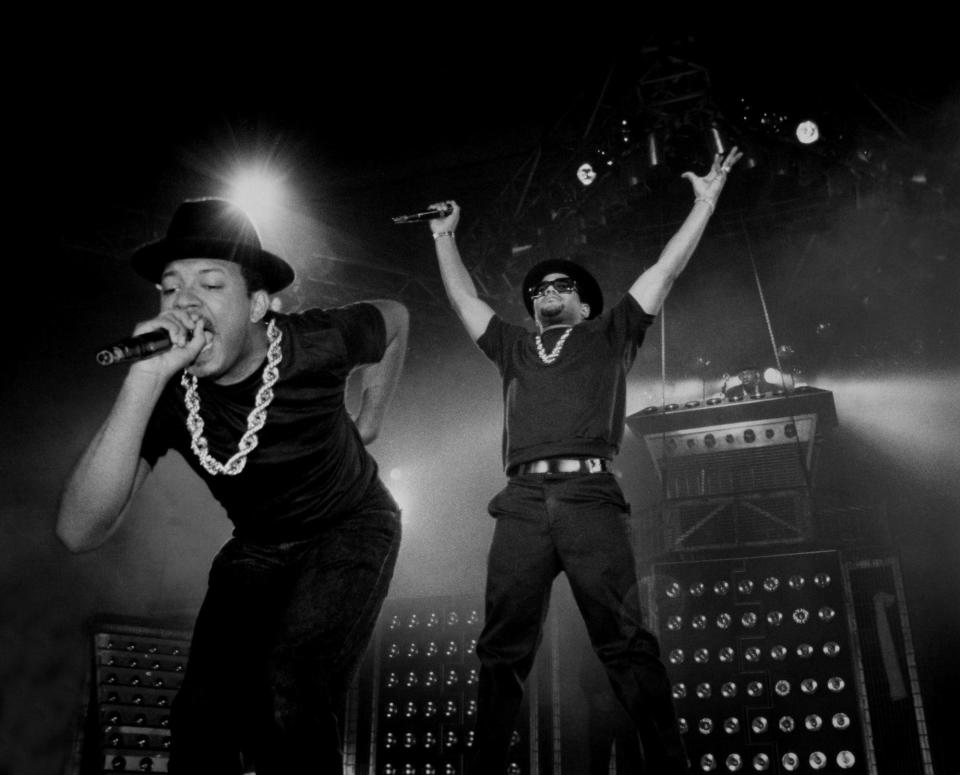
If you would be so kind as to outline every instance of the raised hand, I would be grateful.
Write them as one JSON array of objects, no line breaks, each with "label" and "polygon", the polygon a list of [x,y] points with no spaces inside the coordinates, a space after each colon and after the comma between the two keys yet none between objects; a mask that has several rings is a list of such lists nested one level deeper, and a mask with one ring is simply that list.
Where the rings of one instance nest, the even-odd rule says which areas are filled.
[{"label": "raised hand", "polygon": [[431,204],[429,209],[440,209],[447,205],[453,208],[451,214],[445,217],[433,219],[429,221],[431,231],[435,234],[443,232],[454,232],[458,224],[460,216],[460,208],[455,201],[449,200],[448,201]]},{"label": "raised hand", "polygon": [[704,176],[698,176],[690,171],[683,173],[682,177],[690,181],[694,191],[695,199],[714,205],[725,183],[729,172],[743,154],[734,146],[725,158],[721,159],[721,154],[716,154],[709,172]]}]

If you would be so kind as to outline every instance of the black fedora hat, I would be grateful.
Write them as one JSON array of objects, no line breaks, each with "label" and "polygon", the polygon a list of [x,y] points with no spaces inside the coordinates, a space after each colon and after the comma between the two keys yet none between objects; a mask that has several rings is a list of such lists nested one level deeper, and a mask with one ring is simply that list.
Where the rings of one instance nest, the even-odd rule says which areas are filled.
[{"label": "black fedora hat", "polygon": [[549,259],[537,264],[529,270],[524,279],[522,291],[524,304],[529,314],[534,318],[533,300],[529,289],[536,285],[547,275],[553,273],[559,273],[569,276],[577,283],[578,293],[582,302],[588,304],[591,309],[587,319],[592,319],[600,315],[603,310],[603,297],[601,289],[595,278],[581,265],[572,261],[564,259]]},{"label": "black fedora hat", "polygon": [[252,268],[263,278],[265,290],[270,293],[280,291],[291,283],[295,277],[294,270],[286,261],[262,248],[259,236],[251,219],[234,203],[222,198],[205,198],[183,201],[174,214],[164,238],[140,247],[132,255],[131,262],[135,271],[150,282],[159,283],[164,268],[169,262],[182,259],[209,258],[231,261]]}]

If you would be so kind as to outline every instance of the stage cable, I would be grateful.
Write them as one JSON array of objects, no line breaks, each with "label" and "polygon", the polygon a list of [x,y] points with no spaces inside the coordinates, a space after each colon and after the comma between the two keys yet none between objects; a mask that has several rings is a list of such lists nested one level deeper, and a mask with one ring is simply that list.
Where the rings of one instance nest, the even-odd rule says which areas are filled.
[{"label": "stage cable", "polygon": [[[741,224],[747,255],[749,259],[758,293],[764,318],[776,365],[781,381],[781,387],[785,393],[790,392],[786,385],[785,376],[779,354],[779,349],[775,336],[770,315],[760,277],[748,229],[741,214]],[[812,492],[812,476],[805,458],[796,416],[791,410],[790,415],[791,422],[796,430],[795,439],[795,445],[802,474],[808,490]],[[810,437],[811,453],[815,439]],[[814,426],[814,437],[816,433],[816,427]]]},{"label": "stage cable", "polygon": [[[750,236],[745,224],[741,217],[741,222],[747,254],[750,262],[759,297],[768,335],[770,340],[777,369],[783,374],[779,355],[778,346],[775,337],[770,316],[752,247]],[[782,387],[786,388],[784,383]]]}]

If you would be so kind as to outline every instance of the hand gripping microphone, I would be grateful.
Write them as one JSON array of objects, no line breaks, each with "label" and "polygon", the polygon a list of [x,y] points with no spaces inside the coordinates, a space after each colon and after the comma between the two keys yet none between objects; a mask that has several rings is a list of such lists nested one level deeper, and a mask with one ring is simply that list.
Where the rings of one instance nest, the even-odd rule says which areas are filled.
[{"label": "hand gripping microphone", "polygon": [[166,329],[158,329],[143,334],[126,338],[105,347],[98,352],[96,356],[97,362],[104,366],[137,360],[155,355],[170,349],[173,345],[169,333]]},{"label": "hand gripping microphone", "polygon": [[415,213],[397,216],[392,218],[393,223],[398,224],[416,223],[449,216],[453,211],[453,207],[451,205],[444,203],[437,208]]}]

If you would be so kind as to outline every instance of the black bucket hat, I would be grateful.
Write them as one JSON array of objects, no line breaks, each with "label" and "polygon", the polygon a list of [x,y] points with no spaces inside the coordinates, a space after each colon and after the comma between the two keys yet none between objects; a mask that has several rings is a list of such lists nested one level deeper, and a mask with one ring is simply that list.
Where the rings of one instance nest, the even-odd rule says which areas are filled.
[{"label": "black bucket hat", "polygon": [[210,258],[230,261],[253,268],[263,279],[267,293],[276,293],[290,284],[295,278],[294,270],[286,261],[262,248],[259,236],[251,219],[234,203],[219,197],[183,201],[174,214],[164,238],[138,248],[131,257],[132,266],[137,273],[154,284],[159,283],[165,265],[174,260],[197,258]]},{"label": "black bucket hat", "polygon": [[603,297],[601,289],[595,278],[581,265],[572,261],[564,259],[549,259],[537,264],[529,270],[524,279],[522,290],[524,304],[529,314],[534,317],[533,301],[530,292],[530,288],[538,283],[547,275],[553,273],[559,273],[567,275],[577,283],[578,291],[581,301],[589,305],[591,311],[587,319],[592,319],[600,315],[603,310]]}]

